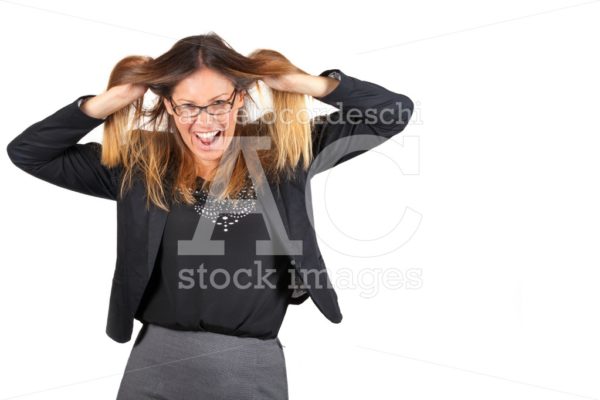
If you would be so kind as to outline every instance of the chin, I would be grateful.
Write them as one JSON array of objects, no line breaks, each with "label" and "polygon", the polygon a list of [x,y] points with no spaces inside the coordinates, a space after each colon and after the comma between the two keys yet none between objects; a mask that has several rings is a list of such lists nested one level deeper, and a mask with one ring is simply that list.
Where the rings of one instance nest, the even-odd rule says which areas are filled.
[{"label": "chin", "polygon": [[197,159],[210,162],[217,161],[221,158],[223,153],[221,152],[212,152],[216,154],[211,154],[194,152],[195,155]]}]

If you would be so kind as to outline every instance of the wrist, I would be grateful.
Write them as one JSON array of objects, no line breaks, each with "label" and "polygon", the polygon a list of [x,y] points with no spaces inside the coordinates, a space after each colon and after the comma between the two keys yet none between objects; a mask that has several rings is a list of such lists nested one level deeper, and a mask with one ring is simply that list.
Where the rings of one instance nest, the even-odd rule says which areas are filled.
[{"label": "wrist", "polygon": [[321,98],[332,92],[338,85],[340,81],[331,77],[311,75],[308,74],[296,77],[295,84],[295,92],[306,94],[315,98]]},{"label": "wrist", "polygon": [[127,98],[122,94],[110,89],[95,96],[83,99],[80,109],[89,116],[100,119],[105,119],[110,115],[126,106],[129,103]]}]

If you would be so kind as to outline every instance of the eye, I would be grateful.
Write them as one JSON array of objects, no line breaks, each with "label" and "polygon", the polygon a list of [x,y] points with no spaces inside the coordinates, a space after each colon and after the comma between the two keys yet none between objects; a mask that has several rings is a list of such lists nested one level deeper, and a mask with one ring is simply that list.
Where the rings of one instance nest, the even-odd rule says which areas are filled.
[{"label": "eye", "polygon": [[223,100],[219,100],[213,103],[214,104],[222,104],[226,102]]}]

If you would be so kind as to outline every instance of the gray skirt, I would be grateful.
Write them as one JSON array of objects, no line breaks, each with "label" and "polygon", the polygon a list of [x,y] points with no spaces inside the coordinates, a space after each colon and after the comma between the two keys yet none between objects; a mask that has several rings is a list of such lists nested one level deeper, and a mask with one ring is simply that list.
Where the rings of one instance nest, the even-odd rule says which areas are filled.
[{"label": "gray skirt", "polygon": [[145,399],[176,400],[181,399],[242,400],[267,399],[288,400],[288,389],[285,360],[282,345],[278,338],[263,340],[203,331],[179,331],[152,324],[145,324],[137,336],[127,363],[118,391],[117,400],[141,400]]}]

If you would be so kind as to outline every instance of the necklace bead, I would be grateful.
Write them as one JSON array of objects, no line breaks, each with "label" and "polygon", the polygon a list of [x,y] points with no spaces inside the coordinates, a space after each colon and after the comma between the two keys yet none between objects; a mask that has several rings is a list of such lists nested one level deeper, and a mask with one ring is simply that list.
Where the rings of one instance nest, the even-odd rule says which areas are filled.
[{"label": "necklace bead", "polygon": [[[256,210],[256,193],[253,183],[249,177],[248,177],[246,186],[234,197],[229,200],[233,202],[228,209],[230,211],[225,211],[225,207],[227,200],[219,200],[213,197],[208,197],[208,190],[204,189],[201,190],[197,188],[194,192],[194,196],[196,199],[194,206],[194,210],[200,215],[206,217],[216,225],[222,228],[223,232],[228,232],[229,228],[237,223],[243,218]],[[236,200],[250,200],[242,202],[240,206]]]}]

